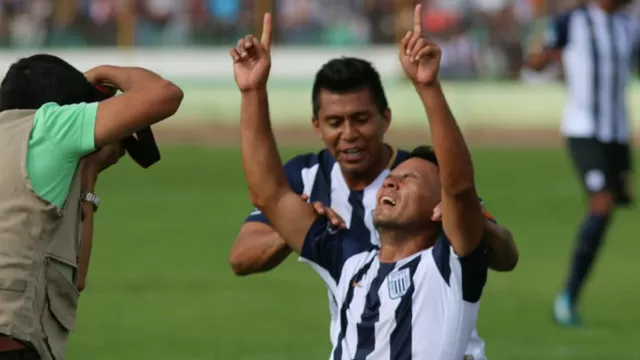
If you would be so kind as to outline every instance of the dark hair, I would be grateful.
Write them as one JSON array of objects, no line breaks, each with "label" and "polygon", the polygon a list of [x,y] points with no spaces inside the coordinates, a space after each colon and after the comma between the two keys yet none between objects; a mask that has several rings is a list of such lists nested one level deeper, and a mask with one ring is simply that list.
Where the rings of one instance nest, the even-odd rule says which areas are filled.
[{"label": "dark hair", "polygon": [[37,109],[49,102],[53,102],[62,105],[92,101],[95,93],[95,88],[87,81],[82,72],[60,58],[49,54],[38,54],[29,57],[20,59],[10,67],[0,85],[0,111],[19,109]]},{"label": "dark hair", "polygon": [[437,158],[435,152],[431,146],[424,145],[414,148],[410,153],[407,159],[415,158],[419,158],[426,161],[430,162],[437,166],[438,164]]},{"label": "dark hair", "polygon": [[335,93],[346,93],[362,89],[369,89],[374,102],[381,114],[388,109],[388,102],[378,73],[370,62],[362,59],[349,57],[342,57],[331,60],[322,66],[316,74],[312,92],[313,115],[317,117],[319,110],[319,94],[322,89]]}]

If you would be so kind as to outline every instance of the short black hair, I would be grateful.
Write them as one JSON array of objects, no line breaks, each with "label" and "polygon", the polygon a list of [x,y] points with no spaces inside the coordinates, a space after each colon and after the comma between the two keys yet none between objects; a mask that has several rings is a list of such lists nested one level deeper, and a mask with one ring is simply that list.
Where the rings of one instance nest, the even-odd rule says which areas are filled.
[{"label": "short black hair", "polygon": [[366,88],[370,90],[374,103],[381,114],[388,110],[388,102],[378,73],[371,63],[363,59],[351,57],[343,57],[333,59],[323,65],[316,74],[312,92],[313,115],[317,117],[320,108],[319,99],[319,94],[322,89],[335,93],[346,93]]},{"label": "short black hair", "polygon": [[409,154],[408,159],[415,158],[419,158],[426,161],[433,163],[437,168],[438,164],[436,155],[434,149],[430,146],[426,145],[422,145],[413,149]]},{"label": "short black hair", "polygon": [[37,109],[46,103],[53,102],[61,106],[84,102],[91,102],[96,89],[88,82],[83,73],[64,60],[56,56],[47,54],[37,54],[32,56],[20,59],[10,67],[0,85],[0,111],[23,109]]}]

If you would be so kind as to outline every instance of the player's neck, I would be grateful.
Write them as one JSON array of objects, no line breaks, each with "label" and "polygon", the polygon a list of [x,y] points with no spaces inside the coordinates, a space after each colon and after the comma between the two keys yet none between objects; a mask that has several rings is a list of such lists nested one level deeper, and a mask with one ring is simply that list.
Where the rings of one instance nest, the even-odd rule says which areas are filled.
[{"label": "player's neck", "polygon": [[616,12],[618,9],[618,5],[611,1],[596,1],[596,5],[603,11],[608,14],[612,14]]},{"label": "player's neck", "polygon": [[381,148],[381,152],[374,160],[371,166],[364,172],[357,174],[353,174],[343,173],[344,180],[349,188],[357,191],[362,190],[371,184],[388,166],[394,153],[392,148],[389,145],[385,144]]},{"label": "player's neck", "polygon": [[379,260],[383,263],[391,263],[399,261],[410,256],[433,246],[438,238],[439,229],[435,227],[429,229],[418,231],[404,231],[397,229],[379,229],[381,245],[379,253]]}]

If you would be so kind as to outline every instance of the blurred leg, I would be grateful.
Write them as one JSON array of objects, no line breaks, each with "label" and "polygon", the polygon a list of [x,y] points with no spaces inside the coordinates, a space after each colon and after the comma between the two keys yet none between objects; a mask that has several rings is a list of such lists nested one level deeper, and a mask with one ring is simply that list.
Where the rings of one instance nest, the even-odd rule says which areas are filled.
[{"label": "blurred leg", "polygon": [[564,326],[578,326],[581,322],[577,312],[577,304],[582,290],[601,248],[606,231],[616,205],[615,176],[611,166],[609,150],[611,144],[603,144],[593,139],[569,139],[568,143],[571,157],[583,183],[585,189],[589,195],[589,200],[587,212],[578,230],[569,271],[563,292],[557,297],[554,306],[554,318],[557,323]]}]

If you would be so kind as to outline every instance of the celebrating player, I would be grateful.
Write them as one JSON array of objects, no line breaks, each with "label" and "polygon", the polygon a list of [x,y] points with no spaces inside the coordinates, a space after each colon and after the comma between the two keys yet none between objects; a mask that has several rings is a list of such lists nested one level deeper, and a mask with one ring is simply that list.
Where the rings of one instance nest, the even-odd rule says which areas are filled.
[{"label": "celebrating player", "polygon": [[[298,156],[286,163],[284,167],[289,185],[298,194],[306,194],[313,201],[320,201],[336,210],[346,220],[351,232],[370,239],[372,244],[379,245],[379,238],[373,223],[372,213],[375,207],[375,195],[388,173],[408,157],[409,152],[397,149],[384,143],[384,135],[391,121],[391,115],[379,75],[369,62],[355,58],[338,58],[330,61],[318,71],[313,88],[313,127],[327,145],[325,149],[316,154],[312,153]],[[231,251],[230,260],[233,271],[237,274],[244,275],[271,270],[277,266],[291,253],[291,249],[269,223],[262,213],[257,208],[246,220]],[[509,231],[487,219],[486,225],[487,244],[491,268],[501,271],[511,271],[517,263],[518,253]],[[484,343],[475,330],[466,355],[473,355],[475,360],[484,359]],[[329,293],[329,299],[332,328],[338,320],[338,306]],[[257,88],[256,77],[246,84],[250,88]],[[439,220],[439,205],[434,212],[434,220]]]},{"label": "celebrating player", "polygon": [[[469,153],[444,98],[436,77],[439,65],[439,47],[421,37],[420,6],[416,10],[415,28],[402,42],[401,63],[414,82],[431,120],[431,129],[438,159],[430,148],[418,148],[389,173],[384,166],[377,171],[378,192],[354,191],[347,201],[360,220],[350,219],[350,229],[345,231],[333,229],[324,217],[317,217],[312,207],[290,188],[300,187],[313,198],[315,189],[328,186],[348,188],[346,183],[330,185],[326,176],[311,185],[275,169],[281,165],[269,121],[266,84],[270,67],[270,43],[271,19],[267,14],[261,42],[250,35],[239,41],[238,47],[231,50],[237,84],[242,93],[241,136],[244,168],[252,200],[288,245],[315,268],[326,282],[334,303],[340,306],[340,313],[332,327],[334,358],[363,356],[398,357],[402,352],[423,358],[462,358],[477,317],[478,301],[486,279],[487,261],[482,240],[487,222],[476,195]],[[333,148],[350,144],[336,152],[338,160],[346,164],[347,171],[355,172],[376,159],[363,152],[366,146],[376,146],[376,142],[365,142],[358,131],[376,129],[377,111],[353,112],[353,104],[371,103],[369,88],[343,95],[341,110],[325,121],[332,121],[339,130]],[[372,221],[379,231],[380,248],[372,244],[364,222],[372,214],[364,212],[363,203],[376,208]],[[326,152],[319,157],[305,156],[311,173],[317,173],[333,158]],[[442,198],[442,224],[428,220]],[[388,123],[388,114],[377,142],[383,153],[391,152],[381,140]],[[412,342],[412,328],[428,336]]]},{"label": "celebrating player", "polygon": [[589,203],[587,213],[578,232],[570,272],[563,291],[557,296],[554,306],[554,318],[557,323],[564,326],[579,326],[581,322],[576,309],[581,290],[600,248],[609,223],[616,206],[629,204],[632,200],[629,192],[631,168],[630,134],[625,93],[629,77],[629,65],[637,49],[637,24],[629,17],[621,13],[621,9],[631,1],[625,0],[599,0],[588,2],[555,19],[547,44],[542,52],[531,55],[527,60],[528,65],[540,71],[553,61],[561,60],[564,64],[565,76],[568,89],[568,101],[565,108],[561,131],[567,139],[569,151],[589,197]]}]

